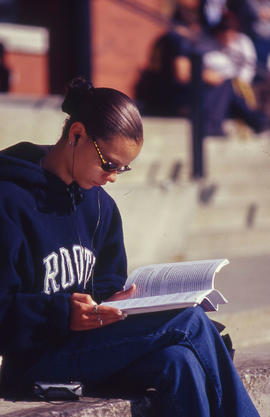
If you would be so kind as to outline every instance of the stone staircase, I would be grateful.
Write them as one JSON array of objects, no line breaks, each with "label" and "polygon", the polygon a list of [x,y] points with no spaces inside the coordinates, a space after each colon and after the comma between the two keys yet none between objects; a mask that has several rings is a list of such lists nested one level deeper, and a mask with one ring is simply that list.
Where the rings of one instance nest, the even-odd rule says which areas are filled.
[{"label": "stone staircase", "polygon": [[[232,136],[226,141],[221,141],[208,138],[205,144],[205,149],[207,172],[207,177],[201,185],[201,201],[192,222],[189,235],[186,242],[185,257],[190,259],[210,257],[228,257],[269,254],[270,217],[270,139],[266,136],[246,141],[242,141]],[[203,192],[209,190],[209,197],[203,200]]]},{"label": "stone staircase", "polygon": [[244,141],[232,134],[226,141],[208,137],[205,142],[205,151],[207,176],[201,183],[199,187],[199,203],[194,212],[189,231],[186,238],[184,250],[180,255],[186,259],[228,258],[231,263],[218,274],[216,285],[229,300],[229,304],[221,307],[220,312],[210,313],[210,317],[219,320],[224,323],[233,340],[235,347],[242,352],[257,349],[258,356],[270,348],[270,310],[269,305],[270,285],[269,281],[270,273],[270,249],[269,245],[270,237],[270,139],[267,134]]}]

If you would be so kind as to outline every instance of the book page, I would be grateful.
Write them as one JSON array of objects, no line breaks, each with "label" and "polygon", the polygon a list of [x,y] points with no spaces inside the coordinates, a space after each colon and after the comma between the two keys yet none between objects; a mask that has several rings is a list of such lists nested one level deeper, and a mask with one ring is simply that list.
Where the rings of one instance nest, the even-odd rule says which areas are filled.
[{"label": "book page", "polygon": [[128,278],[126,283],[125,288],[129,288],[134,282],[136,285],[136,291],[132,298],[144,297],[165,294],[181,293],[195,291],[195,292],[208,290],[214,288],[214,280],[215,272],[219,271],[222,266],[226,265],[229,261],[226,259],[220,259],[216,260],[206,260],[191,262],[170,263],[164,264],[157,264],[141,267],[132,272]]},{"label": "book page", "polygon": [[224,304],[228,302],[227,300],[218,290],[214,289],[205,297],[201,304],[205,311],[211,311],[215,310],[217,311],[219,307],[219,304]]},{"label": "book page", "polygon": [[198,291],[197,293],[191,292],[186,292],[181,294],[177,293],[177,294],[162,295],[152,296],[141,298],[137,298],[101,303],[104,305],[110,306],[118,308],[124,312],[133,313],[137,310],[138,312],[147,311],[159,311],[163,309],[167,310],[171,308],[181,308],[189,306],[193,306],[199,304],[203,301],[204,297],[208,295],[210,291]]}]

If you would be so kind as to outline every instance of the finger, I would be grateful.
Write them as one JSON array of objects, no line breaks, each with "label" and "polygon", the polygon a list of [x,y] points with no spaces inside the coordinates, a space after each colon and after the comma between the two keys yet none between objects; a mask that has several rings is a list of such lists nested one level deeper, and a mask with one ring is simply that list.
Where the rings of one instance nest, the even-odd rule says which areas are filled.
[{"label": "finger", "polygon": [[133,283],[129,289],[123,291],[117,295],[117,299],[120,300],[127,299],[131,297],[134,293],[136,289],[136,285]]},{"label": "finger", "polygon": [[134,293],[136,289],[136,285],[137,284],[133,283],[130,288],[124,291],[122,295],[126,298],[127,298],[131,297]]},{"label": "finger", "polygon": [[131,297],[134,293],[136,289],[136,284],[133,283],[129,289],[120,291],[115,293],[115,294],[106,300],[107,301],[114,301],[126,299]]},{"label": "finger", "polygon": [[98,319],[98,317],[95,318],[91,317],[90,319],[86,317],[85,318],[81,323],[83,330],[89,330],[104,327],[113,323],[123,320],[127,316],[119,317],[121,316],[116,317],[112,317],[104,316],[103,318],[101,315]]},{"label": "finger", "polygon": [[86,303],[80,302],[82,301],[72,300],[71,303],[71,310],[76,312],[77,314],[81,313],[81,314],[89,312],[90,314],[93,310],[94,305],[90,305]]},{"label": "finger", "polygon": [[102,305],[98,305],[96,310],[95,311],[94,306],[91,306],[91,309],[84,312],[88,315],[89,318],[93,316],[95,316],[97,317],[102,315],[103,317],[110,318],[116,318],[116,320],[119,316],[121,318],[123,314],[121,310],[118,309],[113,307],[107,306],[100,304]]},{"label": "finger", "polygon": [[92,298],[89,294],[77,293],[73,293],[71,297],[72,300],[76,300],[82,302],[86,304],[91,304],[89,305],[95,304],[95,303]]},{"label": "finger", "polygon": [[86,312],[83,316],[87,326],[87,322],[92,327],[93,323],[97,326],[94,327],[99,327],[103,325],[105,325],[121,320],[123,320],[126,316],[121,310],[107,306],[99,305],[96,311],[94,309],[90,312]]}]

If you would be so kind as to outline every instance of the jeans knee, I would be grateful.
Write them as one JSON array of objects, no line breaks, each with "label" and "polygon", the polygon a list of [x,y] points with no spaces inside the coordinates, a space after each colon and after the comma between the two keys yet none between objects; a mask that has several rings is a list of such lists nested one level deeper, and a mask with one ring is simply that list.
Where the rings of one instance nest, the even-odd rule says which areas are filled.
[{"label": "jeans knee", "polygon": [[202,307],[198,306],[194,308],[193,309],[193,313],[192,315],[196,324],[200,323],[199,324],[201,327],[206,328],[210,327],[212,329],[213,326],[212,325],[211,321],[205,312]]},{"label": "jeans knee", "polygon": [[206,314],[204,310],[201,306],[196,306],[194,309],[194,314],[198,317],[203,320],[208,320],[208,316]]},{"label": "jeans knee", "polygon": [[190,326],[193,327],[193,325],[198,326],[198,324],[207,325],[211,322],[210,321],[204,310],[199,306],[195,307],[191,307],[187,308],[179,313],[177,317],[178,323],[180,324],[180,328],[184,330],[184,331],[188,330]]},{"label": "jeans knee", "polygon": [[162,349],[160,352],[159,362],[162,367],[161,372],[163,376],[167,382],[174,386],[174,389],[178,389],[177,387],[183,383],[192,385],[194,380],[198,377],[198,369],[201,373],[201,366],[197,359],[192,350],[185,346],[179,345],[175,345]]}]

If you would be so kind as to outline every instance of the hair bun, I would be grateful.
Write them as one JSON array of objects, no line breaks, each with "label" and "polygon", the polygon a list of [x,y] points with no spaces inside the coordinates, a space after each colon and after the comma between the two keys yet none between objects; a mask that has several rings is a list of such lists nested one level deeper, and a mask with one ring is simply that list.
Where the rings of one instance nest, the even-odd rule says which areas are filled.
[{"label": "hair bun", "polygon": [[62,111],[72,116],[78,114],[80,114],[80,110],[81,106],[89,96],[92,92],[94,88],[92,83],[88,81],[81,77],[74,78],[68,85],[65,98],[62,104]]}]

